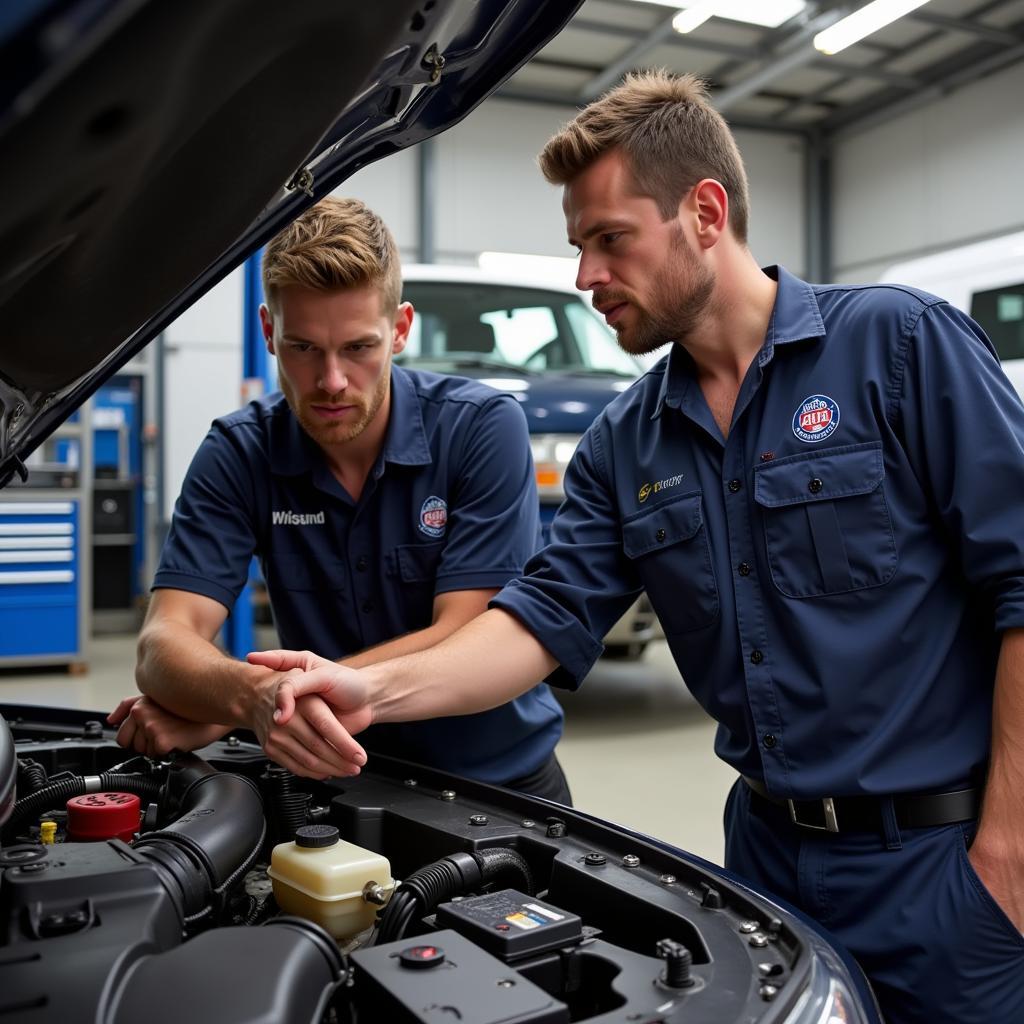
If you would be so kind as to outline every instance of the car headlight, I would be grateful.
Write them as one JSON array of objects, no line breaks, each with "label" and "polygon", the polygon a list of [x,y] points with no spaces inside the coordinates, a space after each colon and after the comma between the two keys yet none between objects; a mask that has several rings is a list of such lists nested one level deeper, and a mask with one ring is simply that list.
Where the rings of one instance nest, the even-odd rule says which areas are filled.
[{"label": "car headlight", "polygon": [[564,497],[564,477],[565,471],[581,439],[581,435],[569,434],[547,434],[530,437],[538,492],[541,499],[561,501]]},{"label": "car headlight", "polygon": [[832,949],[820,942],[813,942],[812,970],[809,984],[785,1020],[784,1024],[867,1024],[882,1017],[867,1017],[863,1008],[862,996],[854,995],[855,987],[848,969]]}]

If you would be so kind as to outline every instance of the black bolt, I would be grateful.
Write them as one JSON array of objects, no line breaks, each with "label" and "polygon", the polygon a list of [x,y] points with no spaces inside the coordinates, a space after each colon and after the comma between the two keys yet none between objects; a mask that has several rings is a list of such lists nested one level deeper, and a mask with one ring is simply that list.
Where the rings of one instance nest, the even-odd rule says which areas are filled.
[{"label": "black bolt", "polygon": [[564,822],[555,820],[548,823],[546,831],[547,837],[554,838],[560,838],[565,836],[567,830]]},{"label": "black bolt", "polygon": [[489,820],[487,816],[483,814],[472,814],[469,819],[470,824],[474,826],[484,826],[488,824]]},{"label": "black bolt", "polygon": [[718,910],[724,908],[724,900],[720,892],[705,882],[701,882],[699,887],[701,894],[701,906],[706,909]]},{"label": "black bolt", "polygon": [[657,943],[657,955],[666,962],[666,968],[659,979],[666,985],[673,988],[684,988],[691,987],[695,980],[691,977],[692,955],[685,946],[671,939],[663,939]]},{"label": "black bolt", "polygon": [[596,852],[590,852],[585,855],[584,859],[584,863],[589,866],[598,866],[603,865],[607,862],[605,856]]},{"label": "black bolt", "polygon": [[83,737],[91,739],[101,738],[103,733],[103,727],[101,722],[95,720],[91,720],[84,723],[83,730]]}]

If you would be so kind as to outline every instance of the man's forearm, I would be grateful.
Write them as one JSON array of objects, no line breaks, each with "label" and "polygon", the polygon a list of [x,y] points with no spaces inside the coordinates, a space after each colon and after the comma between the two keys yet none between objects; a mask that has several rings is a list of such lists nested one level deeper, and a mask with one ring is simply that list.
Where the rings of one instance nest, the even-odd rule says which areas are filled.
[{"label": "man's forearm", "polygon": [[173,713],[195,722],[251,727],[251,707],[260,682],[273,676],[273,672],[229,658],[213,644],[182,624],[170,621],[147,626],[140,635],[136,679],[139,690]]},{"label": "man's forearm", "polygon": [[369,687],[374,722],[412,721],[443,716],[470,714],[497,707],[526,691],[553,671],[558,664],[538,640],[514,617],[503,611],[492,609],[477,617],[440,644],[397,659],[372,665],[362,671]]},{"label": "man's forearm", "polygon": [[997,671],[994,698],[992,747],[981,817],[971,853],[972,861],[984,881],[1019,928],[1024,929],[1024,837],[1020,824],[1024,817],[1024,629],[1015,629],[1004,634]]}]

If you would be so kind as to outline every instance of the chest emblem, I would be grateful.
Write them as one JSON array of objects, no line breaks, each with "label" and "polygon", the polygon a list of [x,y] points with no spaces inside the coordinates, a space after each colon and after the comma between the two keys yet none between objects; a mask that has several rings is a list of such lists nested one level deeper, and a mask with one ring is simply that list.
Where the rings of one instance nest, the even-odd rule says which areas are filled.
[{"label": "chest emblem", "polygon": [[803,401],[795,412],[792,423],[793,432],[798,439],[807,443],[817,443],[832,435],[840,422],[840,410],[838,404],[826,395],[812,395]]},{"label": "chest emblem", "polygon": [[437,496],[430,496],[424,502],[420,509],[418,526],[421,531],[432,537],[443,537],[446,528],[448,508],[447,503],[444,499]]}]

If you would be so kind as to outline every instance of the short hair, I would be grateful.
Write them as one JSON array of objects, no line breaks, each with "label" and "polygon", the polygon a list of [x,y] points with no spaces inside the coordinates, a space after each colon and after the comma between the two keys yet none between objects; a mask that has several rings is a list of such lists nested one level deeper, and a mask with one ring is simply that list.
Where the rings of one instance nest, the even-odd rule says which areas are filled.
[{"label": "short hair", "polygon": [[664,220],[675,215],[682,198],[695,183],[707,177],[721,182],[729,197],[729,223],[736,238],[744,244],[747,240],[749,201],[747,179],[740,153],[727,123],[710,103],[706,83],[692,74],[676,75],[661,69],[628,74],[623,83],[587,106],[549,141],[539,156],[540,169],[549,183],[566,185],[613,148],[623,151],[639,192],[654,199]]},{"label": "short hair", "polygon": [[402,288],[400,259],[394,238],[382,219],[357,199],[327,197],[310,207],[267,244],[262,261],[262,282],[267,303],[273,310],[277,290],[288,285],[300,285],[311,289],[326,291],[370,285],[380,289],[382,313],[390,316],[398,307]]}]

